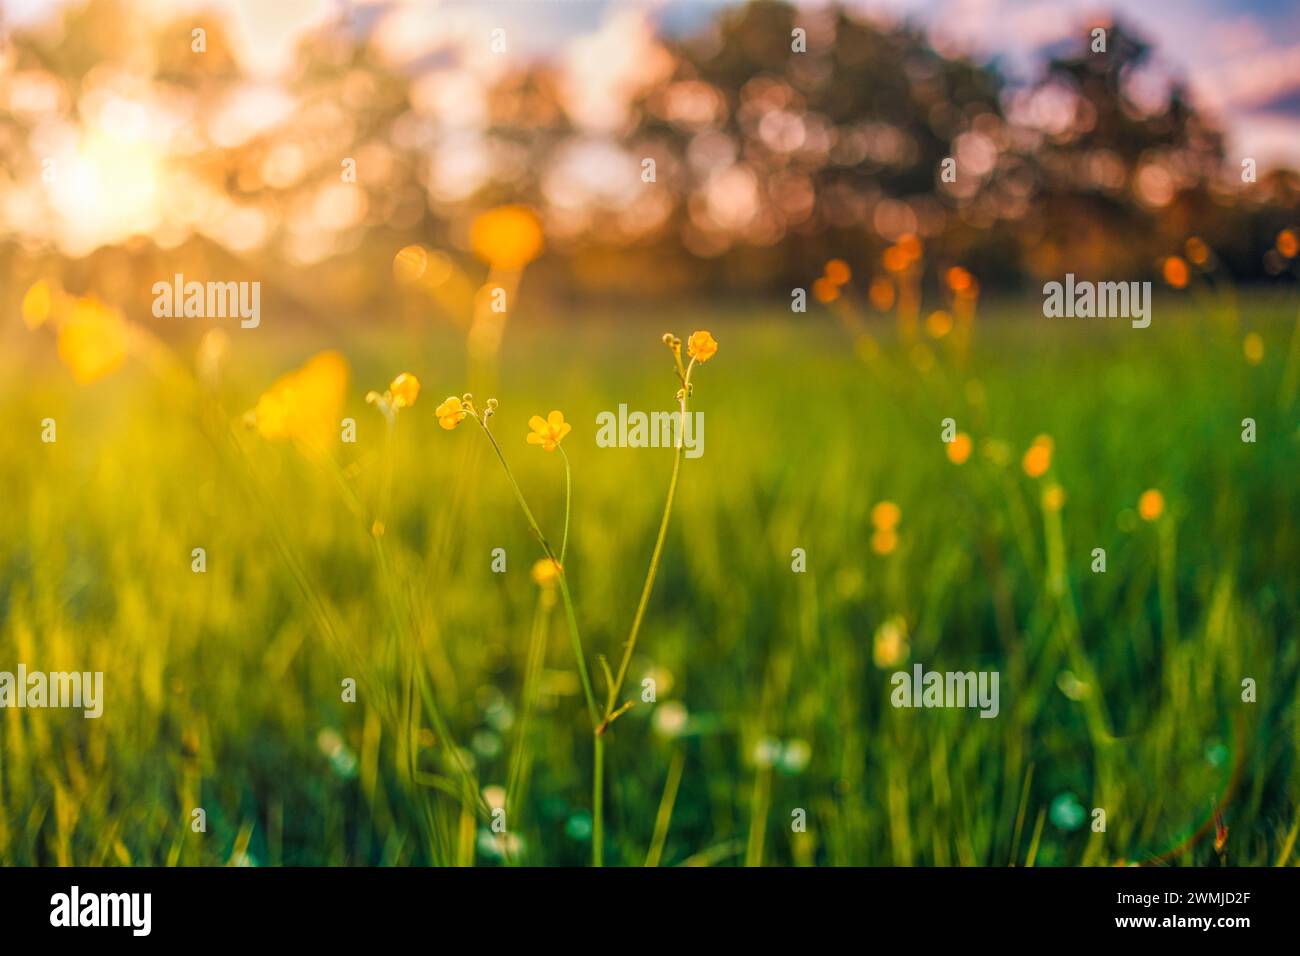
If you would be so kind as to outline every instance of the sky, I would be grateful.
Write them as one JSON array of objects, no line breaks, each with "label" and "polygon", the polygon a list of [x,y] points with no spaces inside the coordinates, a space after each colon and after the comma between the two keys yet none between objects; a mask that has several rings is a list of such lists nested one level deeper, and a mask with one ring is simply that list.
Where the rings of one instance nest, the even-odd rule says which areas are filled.
[{"label": "sky", "polygon": [[1132,26],[1155,47],[1155,54],[1171,74],[1188,82],[1196,105],[1214,115],[1228,134],[1229,149],[1238,156],[1255,158],[1261,166],[1284,165],[1300,169],[1300,0],[1117,0],[1104,4],[1064,0],[884,0],[863,4],[869,9],[890,9],[916,18],[939,36],[945,36],[980,55],[1001,57],[1012,72],[1030,76],[1047,50],[1077,29],[1077,24],[1095,13],[1107,13]]},{"label": "sky", "polygon": [[[1187,81],[1197,106],[1213,115],[1228,135],[1228,149],[1234,157],[1253,157],[1263,169],[1278,164],[1300,169],[1300,0],[1111,0],[1102,4],[1083,0],[846,0],[846,4],[879,17],[906,18],[922,24],[944,50],[964,50],[983,60],[995,58],[1013,76],[1031,79],[1047,54],[1079,31],[1092,18],[1109,14],[1129,24],[1153,44],[1165,74]],[[400,8],[412,42],[435,37],[443,23],[454,22],[461,32],[469,22],[485,26],[498,20],[524,29],[512,31],[529,54],[544,56],[562,49],[579,37],[596,32],[608,18],[629,7],[652,11],[653,20],[668,32],[687,32],[709,19],[717,9],[743,0],[273,0],[135,0],[139,7],[153,7],[170,18],[188,9],[222,8],[243,24],[249,44],[265,48],[267,63],[292,49],[297,33],[324,22],[342,7],[371,15]],[[33,22],[76,0],[4,0],[5,17],[14,25]],[[795,0],[798,6],[820,6],[823,0]]]}]

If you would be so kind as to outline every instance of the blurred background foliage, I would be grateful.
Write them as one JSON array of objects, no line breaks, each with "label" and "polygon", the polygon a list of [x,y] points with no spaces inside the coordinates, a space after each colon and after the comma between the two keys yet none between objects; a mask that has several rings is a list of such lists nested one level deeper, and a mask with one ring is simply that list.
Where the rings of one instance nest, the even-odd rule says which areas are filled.
[{"label": "blurred background foliage", "polygon": [[[93,286],[125,308],[140,308],[153,279],[174,272],[248,274],[274,287],[287,314],[329,303],[356,309],[392,306],[392,251],[417,242],[439,252],[424,282],[464,309],[452,287],[472,265],[470,234],[475,215],[500,204],[525,203],[539,217],[547,241],[529,282],[561,303],[595,295],[660,298],[711,290],[784,295],[811,282],[826,259],[843,257],[866,284],[887,246],[910,234],[927,243],[936,277],[955,263],[972,270],[988,288],[1017,288],[1071,271],[1083,277],[1133,278],[1154,275],[1191,234],[1207,237],[1235,279],[1267,279],[1286,265],[1270,248],[1279,230],[1300,220],[1300,179],[1293,170],[1262,168],[1249,184],[1214,123],[1199,112],[1156,48],[1122,21],[1078,19],[1071,41],[1048,49],[1036,79],[1011,82],[997,65],[933,46],[916,24],[873,19],[834,5],[800,9],[772,2],[699,7],[688,29],[659,30],[652,5],[615,6],[597,31],[528,55],[507,8],[487,6],[503,25],[505,53],[492,53],[489,34],[430,7],[374,4],[329,11],[275,46],[276,15],[201,10],[185,15],[128,0],[69,4],[38,25],[9,31],[0,64],[5,109],[0,112],[0,256],[18,295],[34,277],[54,271],[79,290]],[[1094,25],[1107,29],[1106,53],[1089,50]],[[807,53],[791,52],[795,27],[806,31]],[[940,162],[956,159],[956,181],[942,181]],[[206,30],[204,53],[193,52],[191,30]],[[644,159],[655,160],[655,182],[642,179]],[[344,160],[355,160],[356,182],[344,181]]]}]

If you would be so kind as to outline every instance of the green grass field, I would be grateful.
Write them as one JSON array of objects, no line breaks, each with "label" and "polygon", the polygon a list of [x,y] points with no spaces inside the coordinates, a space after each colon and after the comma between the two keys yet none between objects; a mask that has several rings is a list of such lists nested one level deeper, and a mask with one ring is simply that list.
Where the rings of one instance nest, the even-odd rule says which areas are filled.
[{"label": "green grass field", "polygon": [[[921,354],[878,328],[884,351],[865,360],[831,319],[741,308],[512,321],[493,386],[467,374],[463,339],[444,327],[233,330],[225,374],[216,388],[201,387],[179,367],[134,360],[105,381],[77,387],[40,337],[10,328],[0,417],[0,669],[103,670],[106,702],[97,721],[68,710],[0,710],[0,864],[587,864],[592,858],[592,735],[562,604],[529,575],[541,554],[488,443],[473,422],[441,430],[433,410],[449,393],[499,399],[493,431],[549,539],[562,536],[564,460],[525,442],[529,416],[560,408],[574,427],[563,443],[573,467],[573,506],[566,571],[597,697],[606,691],[598,654],[616,667],[645,577],[672,468],[672,450],[596,448],[594,417],[605,409],[672,409],[678,384],[660,335],[711,329],[721,348],[695,375],[692,409],[705,412],[705,454],[684,462],[661,565],[622,697],[637,701],[604,735],[604,862],[609,865],[1115,865],[1297,865],[1300,818],[1300,493],[1295,403],[1282,394],[1296,303],[1260,296],[1230,322],[1165,302],[1147,331],[1104,320],[1043,320],[1036,302],[984,306],[968,356],[929,338]],[[358,443],[333,446],[331,467],[243,426],[240,419],[275,378],[324,348],[340,348],[352,367],[344,413],[358,420]],[[928,669],[999,671],[1001,702],[996,720],[967,709],[894,709],[889,676],[918,662]],[[406,370],[424,383],[419,402],[399,414],[390,449],[382,416],[363,397]],[[887,499],[901,510],[894,550],[874,551],[871,508]],[[1040,433],[1054,440],[1050,471],[1030,479],[1021,458]],[[939,430],[949,416],[974,444],[963,465],[948,460]],[[1147,488],[1163,493],[1165,513],[1148,522],[1136,510]],[[1258,365],[1242,357],[1248,330],[1265,343]],[[491,812],[508,788],[504,835],[493,834]],[[39,441],[44,417],[57,420],[57,443]],[[1059,512],[1041,501],[1053,484],[1065,492]],[[1240,440],[1244,417],[1257,420],[1258,442]],[[191,571],[193,548],[206,549],[206,573]],[[493,548],[505,548],[507,572],[492,572]],[[357,702],[341,700],[344,678],[357,680]],[[641,701],[643,678],[654,678],[657,701]],[[1096,547],[1106,549],[1106,573],[1091,572]],[[807,571],[791,571],[794,548],[806,550]],[[1216,852],[1215,804],[1228,831]],[[1243,678],[1255,680],[1257,700],[1243,703]],[[192,367],[193,339],[175,354]]]}]

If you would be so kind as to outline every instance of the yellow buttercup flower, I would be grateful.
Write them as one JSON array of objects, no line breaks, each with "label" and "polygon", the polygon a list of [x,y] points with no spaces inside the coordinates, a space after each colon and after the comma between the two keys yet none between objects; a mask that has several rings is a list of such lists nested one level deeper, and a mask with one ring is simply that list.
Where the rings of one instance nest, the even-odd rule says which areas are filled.
[{"label": "yellow buttercup flower", "polygon": [[954,324],[952,315],[945,310],[936,310],[927,317],[925,325],[927,334],[936,339],[943,338],[952,330]]},{"label": "yellow buttercup flower", "polygon": [[456,428],[459,423],[464,420],[468,413],[460,397],[450,396],[436,408],[435,413],[442,428],[449,430]]},{"label": "yellow buttercup flower", "polygon": [[718,345],[709,331],[696,331],[688,338],[688,356],[702,364],[706,362],[717,352]]},{"label": "yellow buttercup flower", "polygon": [[1300,253],[1300,237],[1291,229],[1284,229],[1277,235],[1275,245],[1279,253],[1288,258],[1296,258]]},{"label": "yellow buttercup flower", "polygon": [[1252,332],[1246,335],[1243,341],[1243,352],[1248,363],[1252,365],[1258,365],[1262,362],[1264,355],[1264,341],[1258,333]]},{"label": "yellow buttercup flower", "polygon": [[536,584],[542,587],[551,587],[558,581],[562,570],[559,563],[549,558],[542,558],[535,562],[531,570],[531,575]]},{"label": "yellow buttercup flower", "polygon": [[871,511],[871,520],[877,531],[892,531],[897,525],[901,517],[901,511],[898,505],[891,501],[886,500],[876,504]]},{"label": "yellow buttercup flower", "polygon": [[1156,489],[1149,489],[1140,496],[1138,504],[1138,510],[1142,519],[1148,522],[1154,522],[1164,513],[1165,503],[1162,493]]},{"label": "yellow buttercup flower", "polygon": [[878,311],[884,312],[889,310],[895,302],[896,294],[894,285],[889,278],[877,277],[870,283],[868,295],[873,307]]},{"label": "yellow buttercup flower", "polygon": [[871,540],[872,549],[879,555],[887,555],[894,551],[897,545],[897,532],[891,528],[880,528],[875,531]]},{"label": "yellow buttercup flower", "polygon": [[314,355],[302,368],[280,377],[259,399],[252,413],[253,422],[261,435],[269,440],[292,440],[318,448],[324,448],[337,427],[345,396],[349,370],[346,360],[339,352],[331,350]]},{"label": "yellow buttercup flower", "polygon": [[958,465],[962,464],[968,459],[972,449],[972,441],[969,435],[963,432],[959,432],[954,436],[954,440],[946,445],[947,456],[951,462]]},{"label": "yellow buttercup flower", "polygon": [[946,281],[950,289],[957,294],[962,294],[971,290],[973,282],[973,277],[969,271],[960,266],[952,266],[945,274]]},{"label": "yellow buttercup flower", "polygon": [[908,658],[910,647],[906,619],[901,615],[896,615],[881,624],[875,632],[873,643],[873,659],[876,666],[883,669],[896,666]]},{"label": "yellow buttercup flower", "polygon": [[539,416],[534,416],[530,419],[529,424],[532,430],[527,436],[528,444],[541,445],[545,451],[553,451],[558,447],[560,442],[571,430],[571,425],[565,422],[563,414],[557,410],[552,410],[545,420]]},{"label": "yellow buttercup flower", "polygon": [[1023,470],[1030,478],[1037,478],[1045,474],[1050,467],[1054,448],[1053,440],[1047,435],[1038,435],[1025,453],[1022,463]]},{"label": "yellow buttercup flower", "polygon": [[824,277],[820,277],[814,281],[812,288],[813,294],[817,301],[823,303],[829,303],[838,299],[840,295],[840,289],[838,285],[828,278]]},{"label": "yellow buttercup flower", "polygon": [[1185,261],[1177,255],[1165,258],[1162,269],[1163,276],[1167,284],[1176,289],[1184,288],[1189,282],[1189,270]]},{"label": "yellow buttercup flower", "polygon": [[126,355],[127,325],[120,312],[91,295],[76,300],[67,318],[59,328],[57,346],[58,355],[79,384],[88,384],[112,372],[122,364]]},{"label": "yellow buttercup flower", "polygon": [[827,262],[824,269],[824,277],[836,286],[841,286],[847,283],[851,277],[851,269],[843,259],[835,258]]},{"label": "yellow buttercup flower", "polygon": [[28,328],[34,330],[44,323],[50,316],[57,290],[53,289],[47,280],[41,279],[30,286],[23,298],[21,305],[21,314],[24,322]]},{"label": "yellow buttercup flower", "polygon": [[420,390],[420,384],[417,378],[409,373],[403,372],[392,381],[389,387],[392,398],[393,405],[398,408],[414,406]]},{"label": "yellow buttercup flower", "polygon": [[1044,509],[1049,512],[1059,512],[1065,503],[1066,496],[1063,488],[1058,484],[1053,483],[1047,486],[1042,493],[1042,504]]}]

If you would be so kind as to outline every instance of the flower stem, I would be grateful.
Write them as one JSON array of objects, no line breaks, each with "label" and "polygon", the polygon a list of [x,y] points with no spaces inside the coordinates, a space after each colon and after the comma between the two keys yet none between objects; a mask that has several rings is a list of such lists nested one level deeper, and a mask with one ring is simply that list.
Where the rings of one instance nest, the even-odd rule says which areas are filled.
[{"label": "flower stem", "polygon": [[608,723],[615,709],[619,691],[625,679],[648,604],[662,554],[678,482],[684,451],[684,435],[691,375],[696,359],[692,359],[686,370],[680,395],[681,428],[676,446],[672,474],[656,541],[638,605],[616,677],[609,690],[604,719]]},{"label": "flower stem", "polygon": [[565,469],[565,507],[564,526],[560,554],[560,563],[563,568],[567,553],[571,510],[572,484],[570,462],[562,446],[558,446],[564,459]]},{"label": "flower stem", "polygon": [[594,737],[593,813],[593,867],[603,867],[603,799],[604,753],[605,737],[598,733]]},{"label": "flower stem", "polygon": [[483,432],[488,439],[506,474],[533,533],[543,548],[545,555],[560,567],[559,586],[566,613],[566,617],[589,714],[593,728],[599,725],[598,711],[588,672],[571,596],[567,582],[567,572],[543,533],[526,501],[495,437],[483,422],[475,416]]}]

